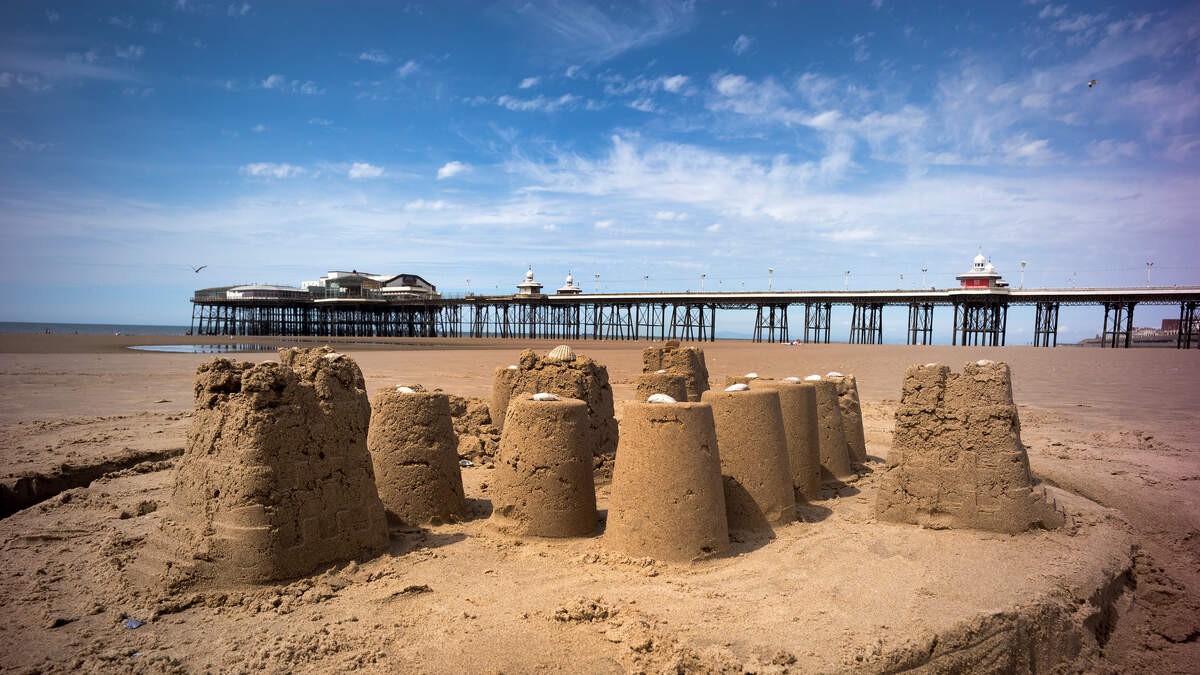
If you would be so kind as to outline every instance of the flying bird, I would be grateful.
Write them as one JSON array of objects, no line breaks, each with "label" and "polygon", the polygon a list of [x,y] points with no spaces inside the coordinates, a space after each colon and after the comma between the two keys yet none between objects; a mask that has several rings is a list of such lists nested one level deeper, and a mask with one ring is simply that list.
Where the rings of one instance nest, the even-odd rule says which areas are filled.
[{"label": "flying bird", "polygon": [[1098,80],[1092,79],[1086,85],[1090,88],[1094,87],[1094,85],[1098,84]]},{"label": "flying bird", "polygon": [[198,273],[203,269],[207,267],[207,265],[202,265],[198,267],[192,267],[194,273]]}]

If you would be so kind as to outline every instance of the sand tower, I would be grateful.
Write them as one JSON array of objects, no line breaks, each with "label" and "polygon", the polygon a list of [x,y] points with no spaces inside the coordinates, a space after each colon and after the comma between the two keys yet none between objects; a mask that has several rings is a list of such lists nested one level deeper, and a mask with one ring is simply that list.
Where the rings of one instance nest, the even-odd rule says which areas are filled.
[{"label": "sand tower", "polygon": [[613,396],[606,367],[587,357],[575,354],[569,347],[561,346],[541,358],[532,350],[524,350],[520,357],[518,370],[513,371],[513,382],[510,396],[515,398],[518,394],[551,393],[561,397],[582,400],[586,403],[588,421],[587,446],[595,458],[595,466],[610,461],[616,449],[618,438],[618,427],[614,414]]},{"label": "sand tower", "polygon": [[378,392],[374,402],[367,442],[372,458],[379,494],[389,517],[410,525],[447,521],[466,513],[461,473],[457,452],[458,440],[454,432],[449,401],[445,394],[426,392],[402,392],[393,387]]},{"label": "sand tower", "polygon": [[755,380],[760,379],[760,376],[755,372],[751,372],[743,375],[731,375],[726,377],[724,386],[727,387],[736,384],[749,384]]},{"label": "sand tower", "polygon": [[856,477],[852,467],[835,383],[818,375],[811,375],[804,379],[814,386],[816,402],[822,473],[822,480],[826,482],[849,480]]},{"label": "sand tower", "polygon": [[636,389],[637,395],[637,400],[644,402],[650,396],[654,394],[665,394],[678,401],[688,401],[688,394],[685,375],[666,372],[643,373],[639,376]]},{"label": "sand tower", "polygon": [[728,549],[729,541],[718,445],[711,406],[705,403],[635,403],[625,407],[620,441],[615,464],[605,542],[611,548],[633,556],[680,562],[689,562],[719,554]]},{"label": "sand tower", "polygon": [[737,391],[710,391],[703,393],[703,402],[711,405],[715,424],[723,481],[729,530],[769,530],[771,525],[788,523],[795,519],[795,500],[788,460],[788,451],[778,392],[769,389],[747,390]]},{"label": "sand tower", "polygon": [[851,461],[855,464],[865,464],[867,460],[862,410],[855,376],[831,372],[824,377],[835,383],[838,398],[838,402],[843,422],[843,426]]},{"label": "sand tower", "polygon": [[1045,493],[1033,485],[1026,451],[1021,443],[1018,413],[1012,399],[1010,370],[1006,364],[984,361],[968,364],[959,375],[943,365],[910,366],[906,372],[890,456],[878,492],[876,511],[878,519],[941,528],[972,528],[1015,533],[1038,527],[1050,528],[1062,525],[1065,519]]},{"label": "sand tower", "polygon": [[708,380],[709,376],[705,363],[704,351],[700,348],[680,346],[678,341],[672,340],[659,347],[649,347],[643,350],[643,373],[651,373],[661,370],[685,376],[688,401],[699,402],[702,394],[709,389]]},{"label": "sand tower", "polygon": [[370,409],[361,372],[353,360],[326,348],[279,350],[281,363],[236,363],[222,358],[198,366],[194,384],[195,414],[186,449],[176,468],[173,492],[163,520],[162,544],[175,559],[168,573],[188,579],[262,583],[305,575],[329,564],[374,555],[386,548],[388,537],[383,506],[377,494],[371,462],[366,443]]},{"label": "sand tower", "polygon": [[518,366],[512,365],[507,367],[497,368],[495,372],[489,409],[490,416],[494,425],[502,430],[509,399],[513,390],[513,385]]},{"label": "sand tower", "polygon": [[754,379],[749,386],[753,389],[770,389],[778,391],[786,440],[793,487],[802,498],[811,501],[821,499],[821,473],[819,436],[816,407],[815,388],[811,383],[793,380],[776,380]]},{"label": "sand tower", "polygon": [[510,399],[507,420],[496,459],[492,522],[502,530],[511,534],[548,537],[591,536],[597,527],[597,517],[587,404],[577,399],[550,397],[558,400],[537,400],[527,394],[516,394]]}]

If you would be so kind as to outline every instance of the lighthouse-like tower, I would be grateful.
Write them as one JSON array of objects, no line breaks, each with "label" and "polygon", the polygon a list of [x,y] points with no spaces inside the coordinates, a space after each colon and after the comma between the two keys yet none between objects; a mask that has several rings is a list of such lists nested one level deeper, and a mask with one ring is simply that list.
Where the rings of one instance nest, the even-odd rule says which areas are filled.
[{"label": "lighthouse-like tower", "polygon": [[524,281],[517,285],[518,291],[518,295],[539,295],[542,291],[543,285],[534,279],[534,273],[531,266],[525,274]]},{"label": "lighthouse-like tower", "polygon": [[582,293],[582,290],[575,281],[572,274],[570,272],[565,279],[564,285],[557,290],[557,294],[573,295]]},{"label": "lighthouse-like tower", "polygon": [[974,259],[972,269],[968,272],[956,276],[962,288],[975,290],[996,289],[1004,289],[1008,288],[1008,283],[1002,280],[1001,275],[996,272],[995,268],[980,251]]}]

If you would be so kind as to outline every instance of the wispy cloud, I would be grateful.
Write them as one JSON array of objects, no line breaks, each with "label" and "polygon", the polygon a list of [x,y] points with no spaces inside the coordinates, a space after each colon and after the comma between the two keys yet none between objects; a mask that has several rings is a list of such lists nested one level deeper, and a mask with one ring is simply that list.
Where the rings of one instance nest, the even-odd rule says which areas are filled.
[{"label": "wispy cloud", "polygon": [[390,64],[391,58],[387,53],[377,50],[369,50],[360,53],[357,57],[357,60],[380,64]]},{"label": "wispy cloud", "polygon": [[268,178],[283,179],[297,177],[307,172],[303,167],[296,166],[286,163],[280,163],[260,162],[247,164],[239,168],[240,173],[247,176],[259,178]]},{"label": "wispy cloud", "polygon": [[648,46],[689,31],[696,23],[693,1],[653,0],[649,3],[635,6],[612,5],[607,12],[592,4],[578,0],[535,0],[520,7],[516,17],[546,37],[557,52],[563,55],[593,62],[606,61],[628,51]]},{"label": "wispy cloud", "polygon": [[741,33],[733,43],[731,47],[732,51],[737,55],[741,55],[748,51],[754,41],[752,37],[742,34]]},{"label": "wispy cloud", "polygon": [[526,89],[534,87],[538,85],[541,79],[540,77],[526,77],[519,83],[518,88],[521,89]]},{"label": "wispy cloud", "polygon": [[118,27],[129,30],[133,28],[135,22],[132,16],[113,16],[109,18],[108,24]]},{"label": "wispy cloud", "polygon": [[252,127],[251,126],[251,131],[255,133],[265,133],[270,129],[266,125],[259,123]]},{"label": "wispy cloud", "polygon": [[403,79],[417,72],[420,68],[419,64],[413,60],[409,60],[395,69],[394,73],[397,78]]},{"label": "wispy cloud", "polygon": [[250,4],[244,2],[240,3],[235,2],[229,5],[227,9],[227,15],[231,17],[240,17],[245,16],[251,12],[252,8]]},{"label": "wispy cloud", "polygon": [[469,171],[470,167],[462,162],[456,161],[449,161],[437,170],[436,176],[438,180],[448,179]]},{"label": "wispy cloud", "polygon": [[368,163],[353,162],[347,174],[350,179],[365,179],[378,178],[384,175],[385,171],[382,167],[376,166]]},{"label": "wispy cloud", "polygon": [[568,93],[555,98],[550,98],[540,95],[530,99],[524,99],[508,95],[503,95],[497,98],[496,103],[500,106],[515,111],[528,112],[532,111],[543,112],[553,112],[566,108],[570,108],[580,101],[580,97]]},{"label": "wispy cloud", "polygon": [[324,89],[319,87],[314,81],[308,80],[309,81],[290,80],[282,74],[273,74],[261,81],[260,86],[264,89],[292,93],[297,93],[305,95],[320,95],[325,93]]},{"label": "wispy cloud", "polygon": [[128,60],[137,60],[141,59],[145,52],[144,46],[139,45],[130,45],[126,46],[117,46],[115,49],[116,58]]}]

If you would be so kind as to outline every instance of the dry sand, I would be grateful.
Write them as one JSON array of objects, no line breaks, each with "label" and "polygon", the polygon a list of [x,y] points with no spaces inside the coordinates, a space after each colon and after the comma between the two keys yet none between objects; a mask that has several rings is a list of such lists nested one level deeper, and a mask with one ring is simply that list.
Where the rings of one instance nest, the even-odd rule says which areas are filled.
[{"label": "dry sand", "polygon": [[[175,595],[141,591],[127,582],[123,569],[136,561],[169,499],[174,451],[183,448],[191,416],[194,367],[211,356],[131,352],[123,345],[207,341],[194,338],[0,335],[0,474],[6,487],[70,489],[0,521],[1,578],[0,667],[16,672],[72,669],[165,671],[322,670],[655,672],[664,670],[881,671],[926,664],[940,670],[971,662],[1005,670],[1043,669],[1055,658],[1079,656],[1075,668],[1195,673],[1200,646],[1200,354],[1163,350],[1128,350],[811,345],[799,347],[728,342],[704,345],[711,382],[751,371],[774,378],[834,370],[858,376],[868,452],[876,469],[887,454],[904,370],[910,364],[940,361],[956,369],[980,357],[1009,363],[1031,470],[1075,516],[1075,527],[1011,536],[876,522],[872,513],[878,471],[799,509],[800,521],[776,529],[776,539],[742,538],[726,556],[688,567],[611,554],[601,537],[553,541],[503,536],[487,526],[493,470],[483,465],[462,471],[471,520],[419,529],[392,527],[390,549],[379,557],[282,584]],[[552,341],[399,340],[397,346],[344,346],[366,376],[366,390],[408,381],[466,396],[490,396],[494,368],[516,362],[522,348],[550,349]],[[646,343],[572,343],[573,348],[607,366],[620,418],[623,401],[632,400]],[[609,485],[597,483],[598,508],[607,512]],[[148,622],[136,630],[121,627],[125,617]],[[272,353],[248,353],[246,361],[273,359]]]}]

